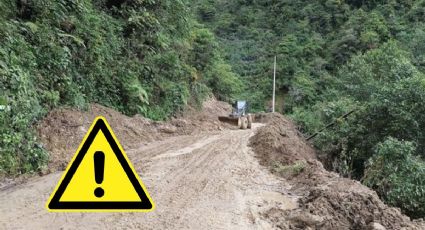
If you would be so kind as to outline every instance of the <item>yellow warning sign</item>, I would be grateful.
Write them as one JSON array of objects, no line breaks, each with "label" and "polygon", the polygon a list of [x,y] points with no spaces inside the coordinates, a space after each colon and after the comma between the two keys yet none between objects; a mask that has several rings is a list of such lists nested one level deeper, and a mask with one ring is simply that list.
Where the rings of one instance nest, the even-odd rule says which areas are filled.
[{"label": "yellow warning sign", "polygon": [[153,210],[154,205],[145,187],[139,178],[105,118],[101,117],[97,117],[90,128],[73,158],[69,164],[64,174],[47,203],[48,210],[53,211],[108,211],[112,212],[121,211],[140,211],[145,212]]}]

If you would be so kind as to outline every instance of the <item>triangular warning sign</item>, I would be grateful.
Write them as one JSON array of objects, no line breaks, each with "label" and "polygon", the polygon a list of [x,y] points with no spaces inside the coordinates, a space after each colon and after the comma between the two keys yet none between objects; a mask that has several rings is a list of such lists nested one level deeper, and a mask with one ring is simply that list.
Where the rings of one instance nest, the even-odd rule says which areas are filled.
[{"label": "triangular warning sign", "polygon": [[139,178],[105,118],[101,117],[97,117],[87,133],[57,186],[47,203],[47,209],[51,211],[143,211],[153,211],[154,205],[145,187]]}]

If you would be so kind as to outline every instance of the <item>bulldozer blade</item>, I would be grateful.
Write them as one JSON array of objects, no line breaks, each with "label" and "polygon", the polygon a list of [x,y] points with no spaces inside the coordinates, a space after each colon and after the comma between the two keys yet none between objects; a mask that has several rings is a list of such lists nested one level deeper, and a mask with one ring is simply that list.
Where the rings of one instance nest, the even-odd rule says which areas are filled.
[{"label": "bulldozer blade", "polygon": [[240,125],[240,118],[234,117],[220,116],[219,119],[222,123],[223,122],[239,127]]}]

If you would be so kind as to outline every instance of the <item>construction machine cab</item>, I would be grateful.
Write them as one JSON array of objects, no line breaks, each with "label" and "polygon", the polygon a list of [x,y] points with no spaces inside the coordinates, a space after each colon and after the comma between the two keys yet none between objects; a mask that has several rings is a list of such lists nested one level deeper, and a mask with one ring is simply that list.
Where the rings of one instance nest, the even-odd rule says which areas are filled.
[{"label": "construction machine cab", "polygon": [[252,115],[248,113],[248,105],[247,101],[235,101],[233,104],[232,113],[227,116],[220,116],[218,117],[220,121],[236,125],[238,128],[243,129],[251,129],[251,128],[253,121],[253,117]]},{"label": "construction machine cab", "polygon": [[235,101],[235,104],[234,102],[232,112],[230,116],[233,117],[242,117],[246,115],[248,111],[248,103],[245,101]]}]

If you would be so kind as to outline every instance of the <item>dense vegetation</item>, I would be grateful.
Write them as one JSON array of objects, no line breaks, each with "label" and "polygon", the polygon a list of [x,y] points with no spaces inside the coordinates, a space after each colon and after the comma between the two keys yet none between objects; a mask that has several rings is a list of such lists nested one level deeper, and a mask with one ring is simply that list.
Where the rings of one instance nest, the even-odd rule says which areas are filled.
[{"label": "dense vegetation", "polygon": [[[218,1],[202,0],[196,5],[199,20],[213,30],[227,53],[225,57],[248,87],[240,97],[249,99],[256,110],[266,110],[271,96],[273,55],[278,57],[278,109],[292,117],[300,126],[301,131],[308,135],[333,122],[337,124],[318,135],[314,140],[315,145],[327,160],[327,165],[345,176],[361,180],[367,185],[376,190],[380,196],[390,204],[399,207],[412,217],[425,217],[425,189],[425,48],[425,1],[402,1],[398,0],[382,1],[335,0],[318,1],[310,0],[274,0]],[[339,117],[351,111],[355,111],[344,120]]]},{"label": "dense vegetation", "polygon": [[34,123],[51,109],[58,106],[86,107],[88,103],[94,102],[115,108],[129,115],[140,113],[147,117],[158,120],[165,119],[181,111],[187,103],[198,104],[211,92],[225,100],[238,92],[240,85],[238,78],[223,60],[214,35],[195,20],[186,0],[166,0],[162,1],[146,0],[97,1],[83,0],[8,0],[0,2],[0,174],[18,174],[37,170],[45,164],[49,157],[37,141],[33,127]]}]

